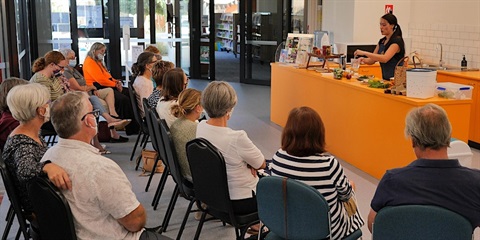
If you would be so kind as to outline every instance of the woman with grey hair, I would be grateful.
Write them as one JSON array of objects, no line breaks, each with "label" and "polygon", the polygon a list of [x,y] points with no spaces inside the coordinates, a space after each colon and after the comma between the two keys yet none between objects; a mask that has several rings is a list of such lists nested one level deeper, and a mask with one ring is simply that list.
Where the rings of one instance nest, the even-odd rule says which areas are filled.
[{"label": "woman with grey hair", "polygon": [[34,220],[33,215],[33,207],[29,201],[26,183],[35,176],[46,173],[51,181],[58,187],[62,189],[71,189],[71,182],[66,172],[56,164],[47,162],[39,162],[48,148],[43,138],[38,134],[43,123],[49,120],[49,115],[50,94],[47,88],[37,83],[32,83],[13,87],[7,95],[7,103],[13,117],[20,122],[20,125],[14,129],[7,139],[2,156],[5,162],[7,169],[13,176],[13,180],[19,194],[22,206],[25,212],[27,217],[30,221]]},{"label": "woman with grey hair", "polygon": [[[113,78],[105,66],[104,61],[104,57],[106,50],[106,46],[102,43],[96,42],[91,47],[83,64],[83,72],[87,87],[88,86],[95,86],[97,89],[110,88],[114,89],[115,108],[119,115],[118,116],[122,119],[133,119],[133,109],[131,105],[129,94],[127,89],[123,88],[121,81]],[[126,131],[127,135],[137,133],[139,128],[135,122],[126,126]],[[122,137],[122,140],[126,139],[128,142],[128,139]]]},{"label": "woman with grey hair", "polygon": [[261,152],[252,142],[248,137],[245,131],[241,130],[234,130],[226,126],[227,122],[231,117],[235,106],[237,102],[237,96],[232,86],[223,81],[213,81],[204,90],[201,97],[202,105],[210,118],[206,121],[202,121],[197,125],[196,137],[204,138],[213,144],[222,154],[225,160],[230,197],[232,201],[235,213],[244,214],[251,213],[257,211],[255,192],[258,179],[256,170],[260,169],[264,169],[266,165],[265,158]]}]

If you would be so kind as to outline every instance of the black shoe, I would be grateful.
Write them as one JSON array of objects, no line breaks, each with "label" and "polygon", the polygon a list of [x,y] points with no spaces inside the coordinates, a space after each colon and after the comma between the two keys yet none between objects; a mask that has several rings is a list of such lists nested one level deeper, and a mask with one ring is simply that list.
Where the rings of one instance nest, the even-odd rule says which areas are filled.
[{"label": "black shoe", "polygon": [[119,143],[128,142],[129,140],[130,139],[125,137],[119,136],[119,138],[118,139],[112,138],[110,140],[111,143]]}]

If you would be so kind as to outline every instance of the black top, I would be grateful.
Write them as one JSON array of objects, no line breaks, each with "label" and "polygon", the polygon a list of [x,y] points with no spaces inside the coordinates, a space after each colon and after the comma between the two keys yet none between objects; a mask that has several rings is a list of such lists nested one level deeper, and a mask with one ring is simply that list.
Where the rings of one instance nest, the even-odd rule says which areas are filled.
[{"label": "black top", "polygon": [[[384,38],[380,39],[378,43],[379,48],[377,54],[385,54],[385,53],[392,44],[397,44],[401,50],[393,56],[388,62],[384,63],[380,63],[380,64],[382,71],[382,75],[384,80],[390,80],[391,77],[394,77],[394,73],[396,64],[405,56],[405,45],[403,39],[404,38],[398,37],[391,38],[386,44],[383,43],[387,40],[385,36]],[[398,65],[402,66],[403,62]]]},{"label": "black top", "polygon": [[388,206],[409,205],[433,205],[445,208],[457,213],[468,219],[474,227],[480,226],[480,170],[463,167],[459,164],[458,160],[434,160],[418,159],[406,167],[388,170],[379,183],[376,191],[371,203],[371,208],[377,212],[384,207]]}]

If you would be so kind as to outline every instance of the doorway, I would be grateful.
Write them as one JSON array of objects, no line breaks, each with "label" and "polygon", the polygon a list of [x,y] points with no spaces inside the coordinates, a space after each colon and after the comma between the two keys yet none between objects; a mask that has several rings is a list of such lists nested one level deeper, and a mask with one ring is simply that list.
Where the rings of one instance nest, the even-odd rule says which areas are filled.
[{"label": "doorway", "polygon": [[233,81],[244,83],[264,85],[270,85],[271,68],[270,63],[275,61],[275,53],[278,46],[286,36],[284,29],[288,29],[290,12],[285,10],[288,14],[284,14],[284,7],[291,6],[292,2],[287,0],[205,0],[194,3],[191,9],[201,9],[201,11],[191,11],[192,33],[191,38],[192,54],[192,78]]}]

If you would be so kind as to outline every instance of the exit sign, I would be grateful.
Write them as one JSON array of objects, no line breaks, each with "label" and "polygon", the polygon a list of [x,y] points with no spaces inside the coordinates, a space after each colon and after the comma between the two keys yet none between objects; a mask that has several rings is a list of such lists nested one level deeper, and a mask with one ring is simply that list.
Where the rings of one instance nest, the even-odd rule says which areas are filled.
[{"label": "exit sign", "polygon": [[390,13],[394,14],[393,13],[393,4],[391,5],[385,5],[385,14]]}]

